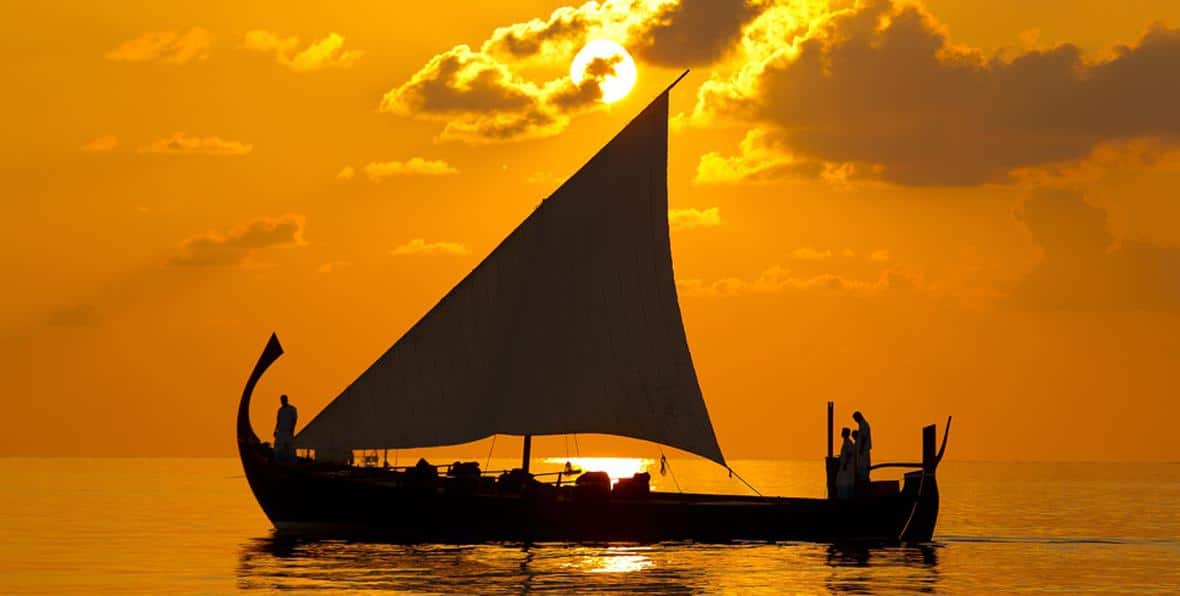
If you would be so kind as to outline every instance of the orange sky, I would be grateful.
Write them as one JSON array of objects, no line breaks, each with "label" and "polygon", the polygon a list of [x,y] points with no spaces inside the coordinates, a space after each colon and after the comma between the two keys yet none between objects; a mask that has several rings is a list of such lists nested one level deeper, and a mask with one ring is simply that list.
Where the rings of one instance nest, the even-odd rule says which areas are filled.
[{"label": "orange sky", "polygon": [[[271,330],[277,330],[288,352],[260,387],[253,419],[262,432],[272,423],[275,394],[290,393],[305,422],[390,345],[544,198],[687,66],[694,70],[673,94],[669,176],[673,251],[684,319],[705,398],[726,457],[821,457],[824,402],[866,411],[882,458],[912,458],[919,452],[919,425],[956,416],[948,458],[999,460],[1178,460],[1176,359],[1180,354],[1180,119],[1180,4],[1170,1],[1039,3],[742,2],[605,4],[563,9],[562,2],[509,1],[441,3],[410,13],[401,4],[370,1],[298,6],[280,2],[5,4],[0,13],[6,123],[0,133],[0,165],[7,216],[0,221],[0,247],[11,279],[0,296],[1,455],[232,454],[232,418],[242,383]],[[587,39],[613,39],[632,51],[639,82],[628,98],[610,105],[564,97],[570,59]],[[632,442],[590,441],[602,451],[648,451]]]}]

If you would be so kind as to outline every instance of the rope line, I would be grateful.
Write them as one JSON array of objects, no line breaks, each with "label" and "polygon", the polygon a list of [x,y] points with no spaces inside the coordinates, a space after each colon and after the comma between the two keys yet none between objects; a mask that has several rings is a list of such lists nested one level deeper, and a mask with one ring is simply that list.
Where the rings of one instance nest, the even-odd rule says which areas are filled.
[{"label": "rope line", "polygon": [[678,493],[683,493],[673,470],[661,448],[660,450],[660,457],[661,471],[666,470],[672,477]]},{"label": "rope line", "polygon": [[492,457],[492,453],[494,449],[495,444],[497,435],[493,433],[491,444],[485,465],[484,469],[486,470],[490,468],[490,461]]},{"label": "rope line", "polygon": [[753,486],[743,478],[735,471],[727,465],[726,468],[733,477],[735,477],[758,496],[763,496],[761,492],[759,491]]}]

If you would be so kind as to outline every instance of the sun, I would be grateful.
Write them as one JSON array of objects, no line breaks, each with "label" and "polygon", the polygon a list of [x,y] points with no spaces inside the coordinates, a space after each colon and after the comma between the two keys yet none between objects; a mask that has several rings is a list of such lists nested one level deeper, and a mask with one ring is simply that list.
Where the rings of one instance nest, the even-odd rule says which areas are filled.
[{"label": "sun", "polygon": [[602,102],[612,103],[620,100],[630,92],[636,82],[637,72],[635,62],[625,48],[616,42],[605,40],[594,40],[589,42],[578,52],[570,66],[570,77],[575,84],[580,85],[586,78],[595,76],[591,69],[599,67],[601,63],[595,65],[595,59],[605,60],[612,67],[613,72],[599,78],[599,87],[602,92]]},{"label": "sun", "polygon": [[611,479],[613,484],[621,478],[631,478],[634,474],[648,470],[654,464],[653,460],[641,458],[609,457],[569,457],[565,458],[545,458],[545,463],[564,463],[568,462],[582,471],[605,471]]}]

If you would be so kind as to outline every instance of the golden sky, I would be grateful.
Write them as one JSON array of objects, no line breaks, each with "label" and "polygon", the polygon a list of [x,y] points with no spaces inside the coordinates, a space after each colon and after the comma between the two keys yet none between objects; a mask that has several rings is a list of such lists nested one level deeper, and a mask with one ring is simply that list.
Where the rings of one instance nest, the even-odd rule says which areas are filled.
[{"label": "golden sky", "polygon": [[[259,388],[253,420],[268,435],[278,392],[289,393],[306,421],[387,348],[536,206],[686,67],[694,70],[673,92],[669,174],[673,253],[686,330],[708,407],[726,457],[818,458],[823,455],[824,403],[836,400],[842,424],[856,407],[873,421],[878,457],[914,458],[919,452],[919,426],[955,415],[949,458],[993,460],[1179,460],[1180,218],[1180,4],[1170,0],[1042,2],[635,1],[565,6],[561,1],[508,1],[407,4],[383,2],[153,2],[5,3],[0,10],[4,126],[0,131],[0,173],[7,216],[0,220],[0,254],[10,270],[0,300],[1,455],[229,455],[233,449],[233,416],[242,384],[272,329],[288,350]],[[569,81],[570,60],[589,39],[616,40],[635,56],[639,83],[625,99],[605,106],[593,88]],[[600,439],[603,450],[644,448]]]}]

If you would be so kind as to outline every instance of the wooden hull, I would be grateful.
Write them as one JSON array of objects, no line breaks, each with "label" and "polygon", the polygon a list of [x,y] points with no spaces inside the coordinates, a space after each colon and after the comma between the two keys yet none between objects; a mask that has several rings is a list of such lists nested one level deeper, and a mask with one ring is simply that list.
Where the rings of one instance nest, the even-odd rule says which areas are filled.
[{"label": "wooden hull", "polygon": [[664,493],[628,498],[602,494],[593,499],[574,490],[540,486],[510,493],[474,489],[446,479],[423,485],[406,484],[390,471],[325,466],[307,462],[275,463],[272,450],[255,436],[248,419],[250,395],[257,378],[282,351],[273,339],[249,380],[239,408],[238,447],[247,481],[263,510],[279,531],[319,537],[336,536],[406,542],[476,543],[490,541],[610,541],[649,542],[687,540],[707,542],[752,541],[885,542],[921,542],[931,540],[940,502],[933,470],[907,473],[905,485],[899,494],[845,500]]},{"label": "wooden hull", "polygon": [[250,486],[267,516],[280,531],[316,536],[338,536],[385,539],[397,542],[469,543],[491,541],[610,541],[653,542],[669,540],[720,542],[739,540],[841,542],[845,541],[912,542],[929,541],[937,518],[938,498],[934,477],[925,478],[920,494],[906,493],[883,497],[845,500],[661,493],[632,498],[579,498],[575,491],[539,487],[520,494],[470,493],[448,490],[446,481],[429,488],[397,486],[395,482],[381,480],[381,472],[351,474],[342,468],[337,474],[311,464],[273,464],[266,447],[259,445],[244,456],[243,462]]}]

